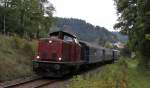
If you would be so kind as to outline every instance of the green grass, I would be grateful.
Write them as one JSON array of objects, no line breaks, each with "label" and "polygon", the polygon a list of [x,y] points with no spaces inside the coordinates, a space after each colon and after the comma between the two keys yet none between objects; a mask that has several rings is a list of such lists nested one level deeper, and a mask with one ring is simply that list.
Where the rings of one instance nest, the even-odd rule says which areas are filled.
[{"label": "green grass", "polygon": [[[129,67],[128,72],[128,79],[129,87],[132,88],[150,88],[150,70],[148,71],[149,70],[145,71],[137,69],[137,61],[135,60],[133,61],[128,62]],[[134,63],[131,63],[132,62]]]},{"label": "green grass", "polygon": [[22,77],[29,76],[33,74],[32,69],[32,63],[31,61],[33,57],[35,49],[36,48],[32,46],[35,46],[35,42],[31,41],[28,41],[24,39],[22,39],[16,36],[14,37],[9,37],[0,35],[0,81],[3,81],[10,80]]},{"label": "green grass", "polygon": [[142,72],[137,69],[138,63],[139,62],[135,59],[122,59],[117,62],[117,63],[109,65],[107,65],[97,70],[100,70],[91,74],[87,74],[83,76],[75,76],[71,81],[68,87],[69,88],[150,88],[150,73],[146,71],[144,72]]}]

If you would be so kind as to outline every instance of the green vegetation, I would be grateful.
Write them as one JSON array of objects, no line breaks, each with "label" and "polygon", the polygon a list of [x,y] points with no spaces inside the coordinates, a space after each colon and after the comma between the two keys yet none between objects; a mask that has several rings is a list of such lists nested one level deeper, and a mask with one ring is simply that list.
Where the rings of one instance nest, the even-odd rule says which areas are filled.
[{"label": "green vegetation", "polygon": [[117,63],[105,66],[100,68],[97,72],[91,73],[81,76],[75,76],[70,83],[68,88],[150,88],[150,76],[149,71],[140,72],[137,68],[138,62],[136,59],[120,59]]},{"label": "green vegetation", "polygon": [[119,40],[120,41],[124,43],[127,43],[128,39],[128,36],[126,35],[121,34],[123,33],[117,32],[111,32],[116,35]]},{"label": "green vegetation", "polygon": [[32,64],[31,60],[33,59],[34,51],[35,53],[36,43],[37,45],[36,41],[31,41],[34,37],[35,39],[37,38],[44,37],[48,35],[49,28],[51,27],[53,21],[52,14],[54,10],[54,8],[52,4],[47,0],[0,0],[0,81],[11,80],[16,78],[28,76],[33,74],[32,69]]},{"label": "green vegetation", "polygon": [[[52,24],[52,14],[54,10],[54,8],[51,3],[47,0],[0,0],[0,33],[7,34],[7,35],[11,35],[15,33],[16,34],[22,37],[33,38],[37,38],[45,36],[49,30],[49,28]],[[46,7],[45,5],[46,3]]]},{"label": "green vegetation", "polygon": [[121,30],[121,32],[128,35],[129,39],[128,45],[132,51],[136,52],[136,55],[140,57],[139,59],[140,59],[139,67],[141,68],[141,66],[145,69],[150,69],[150,53],[149,55],[150,49],[150,42],[149,37],[150,33],[149,28],[150,30],[150,4],[150,0],[114,0],[116,5],[117,11],[119,17],[118,18],[118,22],[114,27]]},{"label": "green vegetation", "polygon": [[11,35],[11,37],[5,36],[0,35],[0,81],[3,81],[15,79],[21,77],[29,76],[33,74],[32,69],[32,63],[31,61],[33,58],[34,53],[36,49],[35,50],[36,45],[36,41],[28,41],[24,39],[22,39],[16,36],[12,37]]},{"label": "green vegetation", "polygon": [[[36,38],[37,38],[46,36],[50,26],[52,25],[53,17],[52,19],[52,14],[54,10],[54,9],[51,3],[47,0],[0,0],[0,34],[7,35],[9,36],[4,36],[0,35],[0,81],[10,80],[13,79],[26,76],[32,75],[32,63],[31,61],[33,57],[35,51],[36,43],[35,41],[30,41],[24,40],[27,39],[33,40],[31,39]],[[26,39],[22,39],[19,37],[25,38]],[[12,38],[13,35],[17,35],[13,37]],[[47,4],[46,6],[44,5]],[[10,36],[12,37],[7,37]]]}]

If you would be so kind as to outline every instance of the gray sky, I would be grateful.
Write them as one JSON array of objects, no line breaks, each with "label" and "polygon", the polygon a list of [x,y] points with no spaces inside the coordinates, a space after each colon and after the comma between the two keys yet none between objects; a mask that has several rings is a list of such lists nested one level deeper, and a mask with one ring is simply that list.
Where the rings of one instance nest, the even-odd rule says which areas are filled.
[{"label": "gray sky", "polygon": [[77,18],[82,19],[94,25],[98,25],[102,27],[104,27],[111,31],[113,31],[113,26],[116,22],[117,16],[116,17],[116,12],[113,0],[49,0],[54,6],[56,10],[54,13],[54,16],[62,17],[66,17],[68,18],[72,17],[73,18]]}]

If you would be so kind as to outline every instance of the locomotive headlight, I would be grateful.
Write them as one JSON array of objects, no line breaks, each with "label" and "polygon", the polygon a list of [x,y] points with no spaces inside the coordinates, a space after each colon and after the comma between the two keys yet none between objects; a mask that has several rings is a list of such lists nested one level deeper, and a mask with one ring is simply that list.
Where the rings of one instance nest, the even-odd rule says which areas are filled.
[{"label": "locomotive headlight", "polygon": [[60,62],[62,59],[61,57],[58,58]]},{"label": "locomotive headlight", "polygon": [[35,57],[38,59],[40,59],[40,56]]},{"label": "locomotive headlight", "polygon": [[51,39],[49,42],[50,43],[52,43]]}]

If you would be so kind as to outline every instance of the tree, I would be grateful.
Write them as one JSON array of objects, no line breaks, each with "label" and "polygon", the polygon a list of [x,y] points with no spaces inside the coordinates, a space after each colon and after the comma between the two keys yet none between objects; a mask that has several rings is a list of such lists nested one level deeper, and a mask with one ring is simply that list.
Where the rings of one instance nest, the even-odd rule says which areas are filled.
[{"label": "tree", "polygon": [[[150,5],[149,7],[150,1],[148,0],[114,0],[117,8],[117,12],[119,17],[118,18],[118,22],[119,23],[115,24],[114,28],[120,29],[122,33],[124,33],[128,35],[129,39],[128,45],[132,51],[136,51],[138,53],[136,54],[142,57],[140,58],[142,58],[140,62],[141,62],[143,66],[150,67],[150,53],[149,55],[150,49],[150,42],[148,38],[146,36],[150,34],[150,25],[149,27],[150,21]],[[147,65],[144,65],[145,64]]]},{"label": "tree", "polygon": [[[40,37],[40,33],[44,31],[45,33],[48,32],[50,25],[51,27],[52,21],[52,14],[54,10],[54,9],[51,3],[46,0],[0,0],[0,5],[2,13],[0,13],[1,18],[3,17],[3,19],[1,19],[0,18],[1,28],[2,28],[6,30],[6,33],[16,33],[21,36],[23,37],[25,35],[30,36],[28,37],[33,38],[35,36],[36,38]],[[47,15],[45,17],[45,14],[49,14]],[[4,24],[4,21],[5,21],[5,26]],[[5,18],[5,20],[4,20],[4,16]],[[46,6],[44,5],[47,4]],[[44,9],[47,8],[49,9]],[[6,25],[6,29],[5,27]]]}]

